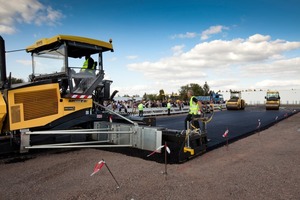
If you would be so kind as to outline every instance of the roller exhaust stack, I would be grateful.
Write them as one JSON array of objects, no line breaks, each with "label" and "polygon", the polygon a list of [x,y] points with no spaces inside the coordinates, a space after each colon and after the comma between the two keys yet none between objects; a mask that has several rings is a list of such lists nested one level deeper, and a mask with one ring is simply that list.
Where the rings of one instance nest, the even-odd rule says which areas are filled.
[{"label": "roller exhaust stack", "polygon": [[5,43],[1,35],[0,37],[0,68],[1,72],[0,77],[1,75],[0,80],[0,87],[4,88],[2,87],[7,83],[6,68],[5,51]]}]

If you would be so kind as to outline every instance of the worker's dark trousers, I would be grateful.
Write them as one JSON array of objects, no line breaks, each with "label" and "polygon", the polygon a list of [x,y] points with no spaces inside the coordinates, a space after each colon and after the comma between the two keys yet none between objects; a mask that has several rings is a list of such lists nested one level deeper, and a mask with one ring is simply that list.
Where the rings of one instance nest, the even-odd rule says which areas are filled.
[{"label": "worker's dark trousers", "polygon": [[192,114],[188,114],[185,119],[185,125],[184,129],[187,130],[187,122],[190,121],[188,122],[193,123],[193,126],[197,128],[201,127],[200,126],[198,121],[197,120],[193,121],[192,120],[193,115]]},{"label": "worker's dark trousers", "polygon": [[142,117],[143,117],[143,110],[139,110],[139,116]]}]

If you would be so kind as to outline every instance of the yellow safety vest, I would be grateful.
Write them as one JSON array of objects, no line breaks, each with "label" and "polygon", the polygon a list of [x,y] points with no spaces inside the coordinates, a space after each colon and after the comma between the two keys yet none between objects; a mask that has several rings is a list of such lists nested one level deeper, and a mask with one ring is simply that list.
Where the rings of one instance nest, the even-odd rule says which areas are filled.
[{"label": "yellow safety vest", "polygon": [[[85,61],[81,69],[82,72],[86,70],[84,69],[88,69],[88,64],[88,60],[91,58],[89,58],[86,60]],[[95,70],[96,66],[96,64],[94,61],[92,69],[89,69],[90,70]]]},{"label": "yellow safety vest", "polygon": [[198,113],[199,107],[198,103],[197,103],[192,100],[194,97],[193,95],[190,99],[190,103],[189,114],[193,114],[196,115]]},{"label": "yellow safety vest", "polygon": [[170,109],[171,107],[171,103],[168,102],[167,104],[167,108]]},{"label": "yellow safety vest", "polygon": [[138,106],[139,111],[140,110],[143,110],[143,104],[141,102]]}]

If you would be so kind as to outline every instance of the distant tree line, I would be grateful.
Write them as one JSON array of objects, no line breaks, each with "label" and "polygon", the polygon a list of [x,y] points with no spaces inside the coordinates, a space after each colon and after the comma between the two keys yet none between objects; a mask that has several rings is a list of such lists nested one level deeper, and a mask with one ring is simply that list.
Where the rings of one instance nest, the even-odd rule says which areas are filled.
[{"label": "distant tree line", "polygon": [[12,84],[22,83],[25,81],[23,79],[19,79],[17,78],[11,77],[11,80]]},{"label": "distant tree line", "polygon": [[[179,93],[166,94],[163,89],[160,89],[158,95],[156,94],[150,94],[144,93],[143,98],[145,100],[149,100],[154,101],[159,100],[161,101],[169,99],[173,99],[188,100],[187,93],[188,90],[192,90],[194,94],[194,96],[209,96],[212,91],[210,91],[210,88],[206,81],[205,84],[202,86],[196,83],[191,83],[180,87],[179,92]],[[124,97],[129,97],[129,95],[124,95]]]},{"label": "distant tree line", "polygon": [[210,88],[206,81],[205,84],[201,87],[199,84],[195,83],[191,83],[187,85],[181,87],[179,91],[179,93],[180,99],[187,100],[188,100],[187,93],[188,90],[192,90],[194,94],[194,96],[209,96],[210,94]]}]

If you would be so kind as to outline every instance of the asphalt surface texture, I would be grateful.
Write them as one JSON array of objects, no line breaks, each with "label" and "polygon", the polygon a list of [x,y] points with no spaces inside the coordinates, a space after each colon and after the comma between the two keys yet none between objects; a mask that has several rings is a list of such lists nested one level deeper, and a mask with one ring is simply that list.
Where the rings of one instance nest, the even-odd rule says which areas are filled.
[{"label": "asphalt surface texture", "polygon": [[[213,116],[211,120],[207,125],[207,136],[210,140],[207,146],[207,150],[211,150],[216,148],[222,146],[228,142],[233,142],[237,140],[259,132],[270,127],[284,119],[285,119],[299,112],[300,112],[300,108],[291,106],[291,107],[282,107],[278,110],[266,110],[264,106],[250,106],[242,110],[226,110],[214,112]],[[179,131],[184,129],[184,121],[186,117],[186,114],[180,114],[182,115],[161,116],[156,118],[156,126]],[[226,130],[228,130],[227,137],[222,137]]]}]

